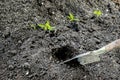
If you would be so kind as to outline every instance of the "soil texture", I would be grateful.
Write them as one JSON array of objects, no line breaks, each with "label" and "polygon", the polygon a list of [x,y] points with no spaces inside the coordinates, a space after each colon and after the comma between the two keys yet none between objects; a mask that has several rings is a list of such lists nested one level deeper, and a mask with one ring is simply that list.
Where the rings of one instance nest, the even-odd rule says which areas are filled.
[{"label": "soil texture", "polygon": [[[108,53],[101,56],[101,61],[90,64],[85,65],[81,65],[75,61],[68,64],[59,65],[59,63],[65,60],[88,51],[96,50],[115,40],[120,38],[120,4],[119,0],[0,0],[0,80],[120,80],[120,49],[114,50]],[[39,28],[40,29],[35,30],[31,28],[31,24],[45,23],[48,19],[50,21],[51,25],[55,27],[55,31],[49,32],[50,31],[45,31]],[[67,17],[69,13],[73,13],[75,17],[80,20],[75,22],[68,21]],[[99,17],[95,17],[92,12],[97,9],[101,10],[103,14]]]}]

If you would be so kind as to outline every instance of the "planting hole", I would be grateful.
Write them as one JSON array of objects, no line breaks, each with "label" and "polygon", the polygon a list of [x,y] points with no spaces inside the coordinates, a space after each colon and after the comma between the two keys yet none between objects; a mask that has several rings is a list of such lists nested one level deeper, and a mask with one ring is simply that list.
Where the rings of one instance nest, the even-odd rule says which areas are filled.
[{"label": "planting hole", "polygon": [[[52,51],[53,57],[61,62],[62,62],[75,56],[75,53],[77,53],[77,50],[72,47],[68,45],[64,46],[63,46],[59,48],[56,48],[52,49]],[[74,60],[73,60],[69,62],[65,63],[66,64],[70,65],[71,66],[75,66],[79,65],[79,63],[76,59]]]}]

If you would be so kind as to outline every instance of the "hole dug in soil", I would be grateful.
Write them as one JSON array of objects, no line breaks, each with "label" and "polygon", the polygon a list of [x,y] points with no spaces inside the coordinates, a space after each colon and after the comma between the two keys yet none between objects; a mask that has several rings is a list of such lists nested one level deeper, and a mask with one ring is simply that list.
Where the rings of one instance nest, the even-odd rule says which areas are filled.
[{"label": "hole dug in soil", "polygon": [[[64,46],[63,46],[59,48],[56,48],[52,49],[52,54],[55,59],[55,62],[57,60],[61,62],[62,62],[75,56],[76,53],[78,53],[78,51],[72,47],[68,45]],[[78,59],[75,59],[69,62],[65,63],[66,64],[72,67],[74,67],[81,66],[77,60]]]},{"label": "hole dug in soil", "polygon": [[[54,58],[55,62],[56,60],[59,61],[60,61],[60,63],[75,56],[78,52],[77,50],[72,47],[68,45],[64,46],[63,46],[59,48],[56,48],[52,49],[52,54]],[[65,63],[67,66],[67,68],[71,69],[69,68],[74,68],[74,71],[79,74],[72,73],[73,76],[75,76],[75,79],[73,77],[73,80],[78,80],[82,80],[82,76],[83,78],[86,74],[87,76],[88,77],[86,78],[91,78],[92,74],[91,76],[92,73],[84,66],[80,64],[79,63],[77,60],[78,59],[75,59],[69,62]],[[82,75],[77,75],[80,74]],[[64,65],[63,63],[62,65]],[[86,79],[88,80],[89,80],[89,79]]]}]

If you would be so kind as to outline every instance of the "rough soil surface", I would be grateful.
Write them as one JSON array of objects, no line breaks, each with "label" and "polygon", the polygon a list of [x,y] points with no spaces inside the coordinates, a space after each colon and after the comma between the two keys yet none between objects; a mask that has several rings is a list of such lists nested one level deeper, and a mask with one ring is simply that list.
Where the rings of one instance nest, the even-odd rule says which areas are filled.
[{"label": "rough soil surface", "polygon": [[[120,38],[120,7],[119,0],[63,0],[0,0],[0,80],[120,80],[120,50],[115,50],[108,53],[104,55],[101,55],[101,60],[102,61],[86,65],[81,65],[76,62],[72,62],[69,64],[59,65],[59,63],[78,54],[89,51],[97,49],[115,40]],[[45,23],[48,19],[53,27],[57,28],[55,32],[47,32],[40,29],[35,30],[30,27],[31,24]],[[73,23],[69,21],[66,17],[70,11],[75,15],[75,17],[80,19],[80,21]],[[92,14],[93,10],[99,8],[103,13],[102,17],[97,18]]]}]

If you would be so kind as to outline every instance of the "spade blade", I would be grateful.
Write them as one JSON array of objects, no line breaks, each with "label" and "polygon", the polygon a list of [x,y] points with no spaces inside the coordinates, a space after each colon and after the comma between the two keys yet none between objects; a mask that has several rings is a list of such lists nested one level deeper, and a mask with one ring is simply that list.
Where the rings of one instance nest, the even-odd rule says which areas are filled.
[{"label": "spade blade", "polygon": [[80,57],[77,59],[79,63],[83,65],[91,63],[100,61],[100,59],[99,55],[94,55],[90,54],[85,56]]}]

